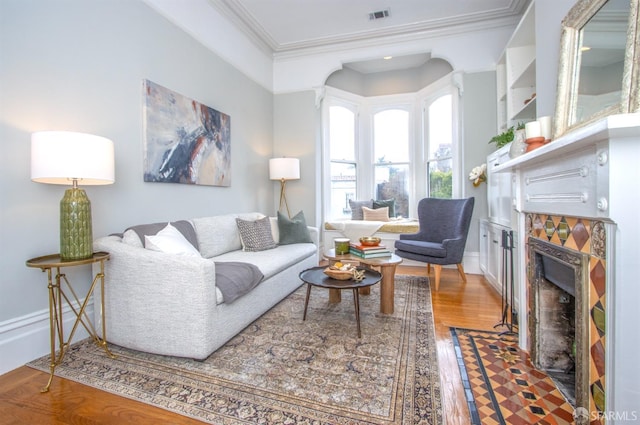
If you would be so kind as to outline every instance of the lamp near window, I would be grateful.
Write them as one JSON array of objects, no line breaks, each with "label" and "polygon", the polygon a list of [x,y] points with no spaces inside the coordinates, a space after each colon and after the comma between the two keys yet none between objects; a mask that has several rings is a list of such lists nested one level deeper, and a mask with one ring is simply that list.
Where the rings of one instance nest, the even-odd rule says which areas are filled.
[{"label": "lamp near window", "polygon": [[63,131],[44,131],[33,133],[31,139],[31,180],[35,182],[73,186],[66,190],[60,204],[60,256],[63,261],[79,260],[89,258],[93,255],[92,223],[90,202],[84,190],[79,188],[77,184],[88,185],[105,185],[114,183],[114,146],[112,141],[106,138],[89,134]]},{"label": "lamp near window", "polygon": [[291,217],[286,197],[285,191],[286,181],[289,180],[295,180],[300,179],[300,170],[299,159],[295,158],[281,158],[274,158],[269,160],[269,172],[271,180],[280,180],[280,201],[278,211],[282,208],[283,204],[285,205],[289,218]]}]

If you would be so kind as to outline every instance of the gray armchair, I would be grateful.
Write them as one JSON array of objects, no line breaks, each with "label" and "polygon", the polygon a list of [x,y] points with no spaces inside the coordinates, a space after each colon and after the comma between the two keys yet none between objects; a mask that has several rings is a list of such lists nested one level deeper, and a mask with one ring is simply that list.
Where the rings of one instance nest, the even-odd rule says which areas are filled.
[{"label": "gray armchair", "polygon": [[462,264],[463,256],[474,204],[474,197],[463,199],[449,199],[425,198],[419,201],[418,208],[419,232],[412,234],[401,234],[400,239],[395,242],[395,254],[401,257],[427,263],[427,273],[430,274],[430,265],[434,264],[435,274],[435,287],[438,292],[442,265],[456,264],[461,277],[466,283],[466,277]]}]

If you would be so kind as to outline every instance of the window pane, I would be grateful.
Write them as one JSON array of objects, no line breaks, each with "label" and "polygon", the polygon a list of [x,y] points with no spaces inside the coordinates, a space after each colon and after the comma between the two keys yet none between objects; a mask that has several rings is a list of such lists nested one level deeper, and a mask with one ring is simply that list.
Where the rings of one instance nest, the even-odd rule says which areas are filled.
[{"label": "window pane", "polygon": [[429,105],[428,112],[429,131],[428,138],[428,147],[429,159],[441,158],[446,157],[451,157],[452,151],[452,112],[451,95],[446,95],[439,98]]},{"label": "window pane", "polygon": [[350,110],[344,107],[338,106],[331,106],[329,112],[329,120],[330,158],[334,160],[342,160],[355,161],[355,114]]},{"label": "window pane", "polygon": [[348,199],[356,199],[356,168],[355,164],[349,164],[332,162],[330,165],[331,185],[330,218],[351,218],[351,212]]},{"label": "window pane", "polygon": [[445,95],[440,97],[428,106],[428,138],[427,142],[428,150],[427,173],[427,179],[430,197],[443,198],[452,198],[453,194],[452,179],[452,157],[453,153],[452,149],[453,145],[452,120],[452,95]]},{"label": "window pane", "polygon": [[437,198],[445,198],[449,199],[452,198],[452,159],[443,159],[445,160],[429,161],[428,166],[428,170],[429,196]]},{"label": "window pane", "polygon": [[408,136],[409,126],[409,113],[404,110],[392,109],[376,113],[374,117],[374,153],[375,163],[394,162],[409,162],[409,140]]},{"label": "window pane", "polygon": [[395,212],[396,216],[409,217],[408,204],[409,199],[408,194],[408,185],[409,165],[375,165],[375,188],[376,186],[375,200],[395,199]]}]

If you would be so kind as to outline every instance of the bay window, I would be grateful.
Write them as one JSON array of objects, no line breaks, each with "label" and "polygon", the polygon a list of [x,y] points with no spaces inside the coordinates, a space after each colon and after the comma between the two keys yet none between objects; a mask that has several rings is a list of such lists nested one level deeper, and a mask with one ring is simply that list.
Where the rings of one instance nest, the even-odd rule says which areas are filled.
[{"label": "bay window", "polygon": [[395,200],[394,217],[406,217],[415,218],[418,201],[425,197],[454,198],[460,195],[459,150],[457,108],[457,90],[449,78],[444,78],[438,83],[424,89],[418,93],[372,97],[364,97],[329,87],[323,102],[323,174],[323,211],[325,220],[351,219],[349,200]]}]

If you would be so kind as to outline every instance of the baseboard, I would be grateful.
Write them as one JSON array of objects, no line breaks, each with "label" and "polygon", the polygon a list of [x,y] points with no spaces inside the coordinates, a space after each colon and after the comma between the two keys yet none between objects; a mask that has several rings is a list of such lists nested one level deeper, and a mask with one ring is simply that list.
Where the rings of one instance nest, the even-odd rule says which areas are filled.
[{"label": "baseboard", "polygon": [[477,274],[482,275],[483,273],[480,267],[479,258],[479,252],[464,252],[463,263],[464,270],[466,274]]},{"label": "baseboard", "polygon": [[[0,367],[0,375],[22,366],[30,361],[50,353],[50,331],[49,310],[45,309],[31,314],[5,321],[0,323]],[[72,327],[76,316],[66,303],[63,308],[63,327],[66,339]],[[77,342],[89,336],[81,324],[77,329],[72,342]],[[87,315],[92,319],[94,312],[92,298],[86,308]]]}]

